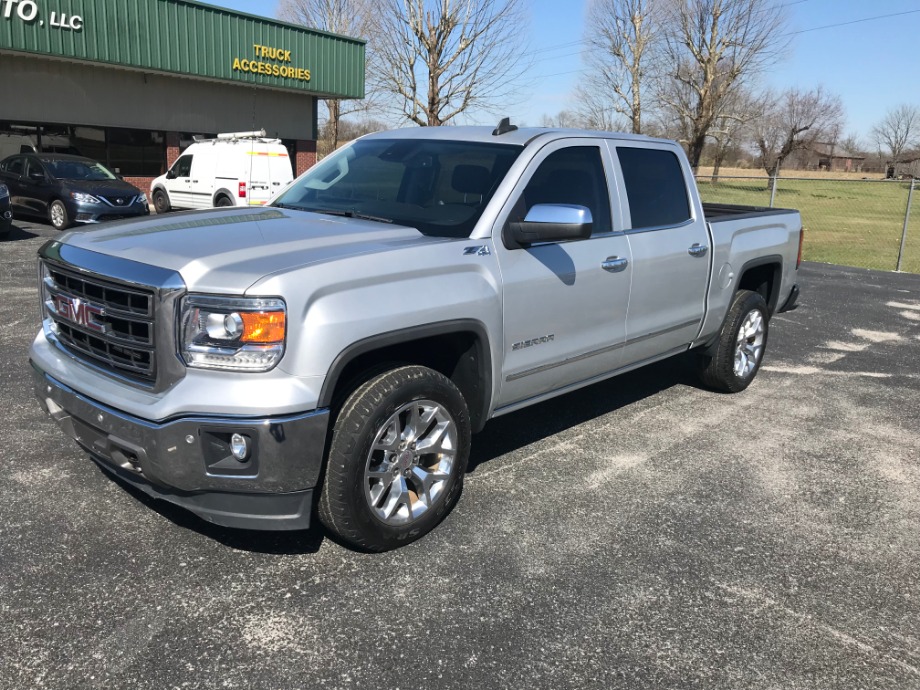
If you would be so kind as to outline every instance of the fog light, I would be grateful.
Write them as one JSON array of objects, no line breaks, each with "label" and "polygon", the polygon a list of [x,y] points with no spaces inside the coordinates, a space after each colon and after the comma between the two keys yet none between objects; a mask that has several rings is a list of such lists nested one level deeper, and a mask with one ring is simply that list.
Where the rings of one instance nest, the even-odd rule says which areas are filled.
[{"label": "fog light", "polygon": [[234,433],[231,438],[230,447],[233,457],[242,462],[246,460],[249,452],[249,443],[248,438],[238,433]]}]

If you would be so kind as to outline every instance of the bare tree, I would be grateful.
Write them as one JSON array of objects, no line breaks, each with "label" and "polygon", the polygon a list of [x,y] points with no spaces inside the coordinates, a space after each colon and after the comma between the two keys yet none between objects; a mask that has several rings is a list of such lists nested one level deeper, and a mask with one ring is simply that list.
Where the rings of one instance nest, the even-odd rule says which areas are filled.
[{"label": "bare tree", "polygon": [[897,163],[906,150],[920,145],[920,107],[908,104],[901,104],[889,110],[883,119],[872,128],[872,135],[879,148],[886,147],[890,153],[892,162]]},{"label": "bare tree", "polygon": [[590,95],[590,99],[584,104],[587,116],[606,120],[610,111],[626,118],[633,133],[642,133],[643,108],[649,88],[648,78],[656,52],[657,20],[656,9],[661,0],[590,0],[586,40],[588,47],[585,58],[588,67],[580,89],[581,95]]},{"label": "bare tree", "polygon": [[712,182],[718,182],[721,167],[729,150],[741,143],[747,133],[749,125],[762,113],[762,104],[759,99],[754,98],[747,90],[737,89],[727,98],[709,131],[709,137],[714,141]]},{"label": "bare tree", "polygon": [[544,114],[541,118],[541,126],[553,128],[585,128],[585,124],[579,114],[570,110],[561,110],[554,116]]},{"label": "bare tree", "polygon": [[779,58],[786,44],[783,38],[784,14],[772,0],[667,0],[665,19],[665,52],[672,78],[663,83],[660,96],[669,109],[685,123],[688,154],[692,168],[697,169],[710,129],[719,116],[724,114],[725,105],[733,92],[746,84]]},{"label": "bare tree", "polygon": [[421,126],[443,125],[473,108],[490,109],[514,93],[517,78],[529,67],[523,56],[522,28],[525,24],[521,0],[382,0],[378,7],[378,22],[374,36],[376,66],[373,71],[382,88],[394,98],[401,116]]},{"label": "bare tree", "polygon": [[[279,0],[278,17],[284,20],[329,32],[363,38],[368,36],[373,18],[370,0]],[[319,152],[323,154],[336,150],[340,136],[340,123],[342,118],[355,113],[366,113],[374,102],[373,82],[366,80],[365,98],[363,100],[323,99],[326,116],[321,135],[322,147],[329,150]],[[365,59],[365,74],[370,57],[370,46],[366,46]]]},{"label": "bare tree", "polygon": [[754,129],[754,142],[760,154],[764,169],[770,177],[777,175],[784,161],[794,152],[813,148],[817,142],[836,141],[841,131],[844,118],[843,106],[839,97],[828,93],[820,86],[809,90],[789,89],[779,94],[767,92],[763,99],[765,113],[756,121]]}]

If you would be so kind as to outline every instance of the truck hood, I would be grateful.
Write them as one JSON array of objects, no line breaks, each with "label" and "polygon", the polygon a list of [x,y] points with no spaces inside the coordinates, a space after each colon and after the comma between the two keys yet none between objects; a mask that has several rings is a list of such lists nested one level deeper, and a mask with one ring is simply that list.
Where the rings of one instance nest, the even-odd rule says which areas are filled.
[{"label": "truck hood", "polygon": [[61,239],[64,243],[91,251],[177,271],[191,291],[238,294],[265,276],[312,264],[421,244],[448,241],[425,236],[413,228],[357,219],[330,216],[302,211],[266,207],[257,209],[235,209],[186,212],[109,224],[97,230],[71,232]]}]

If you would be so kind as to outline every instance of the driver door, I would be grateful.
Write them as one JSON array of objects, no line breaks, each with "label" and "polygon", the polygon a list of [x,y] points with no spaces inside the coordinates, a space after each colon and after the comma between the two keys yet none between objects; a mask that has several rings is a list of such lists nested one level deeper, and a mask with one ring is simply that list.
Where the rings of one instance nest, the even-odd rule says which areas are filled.
[{"label": "driver door", "polygon": [[[631,277],[629,244],[611,210],[618,208],[608,150],[603,139],[570,139],[550,143],[536,155],[511,196],[493,231],[494,244],[503,279],[503,348],[502,381],[497,407],[507,407],[550,392],[585,383],[617,368],[622,357]],[[536,204],[571,204],[589,208],[593,223],[591,238],[571,241],[541,243],[514,249],[505,245],[501,235],[507,222],[521,220]]]},{"label": "driver door", "polygon": [[192,155],[182,155],[176,161],[170,170],[173,176],[166,179],[164,183],[170,200],[170,205],[175,208],[182,209],[194,208],[191,179]]}]

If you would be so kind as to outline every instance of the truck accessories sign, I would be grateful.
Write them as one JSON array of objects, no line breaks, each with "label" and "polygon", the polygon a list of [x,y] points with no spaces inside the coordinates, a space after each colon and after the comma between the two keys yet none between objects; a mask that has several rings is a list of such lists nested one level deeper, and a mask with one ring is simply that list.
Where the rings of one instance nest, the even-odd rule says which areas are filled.
[{"label": "truck accessories sign", "polygon": [[[35,0],[0,0],[0,16],[7,20],[19,20],[30,24],[37,21],[39,26],[45,26],[46,22],[42,17],[39,6]],[[78,32],[82,30],[84,23],[82,17],[78,15],[68,15],[62,12],[51,11],[47,26],[59,29]]]},{"label": "truck accessories sign", "polygon": [[[276,63],[293,63],[290,50],[261,45],[253,43],[254,55],[255,59],[246,59],[234,58],[232,68],[235,72],[240,71],[277,77],[288,78],[309,82],[311,78],[310,70]],[[273,60],[276,62],[261,62],[258,58]]]}]

